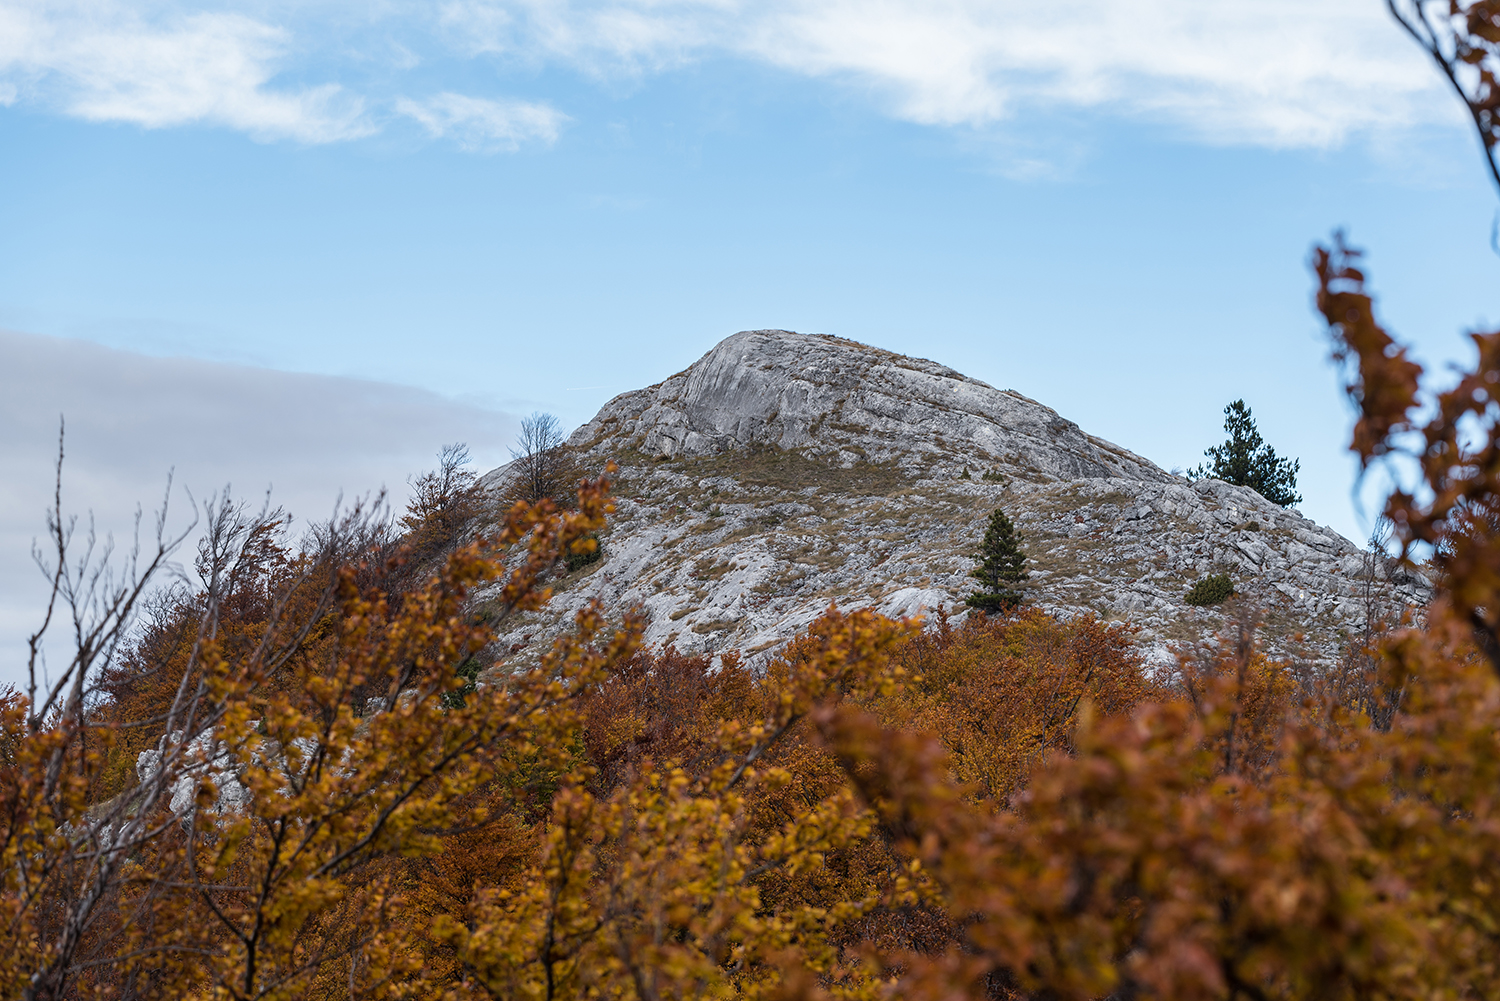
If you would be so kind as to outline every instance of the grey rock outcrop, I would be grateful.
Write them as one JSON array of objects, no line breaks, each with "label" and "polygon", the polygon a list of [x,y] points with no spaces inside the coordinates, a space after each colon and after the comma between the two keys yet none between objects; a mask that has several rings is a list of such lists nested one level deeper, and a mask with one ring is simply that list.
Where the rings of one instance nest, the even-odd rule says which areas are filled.
[{"label": "grey rock outcrop", "polygon": [[654,386],[614,398],[569,442],[589,453],[617,453],[624,446],[656,458],[680,459],[710,456],[745,447],[770,446],[848,465],[858,462],[893,462],[906,476],[958,474],[964,466],[1006,467],[1060,479],[1112,476],[1165,482],[1170,476],[1140,456],[1087,434],[1056,412],[1013,391],[997,389],[930,361],[912,358],[835,337],[765,330],[741,332],[723,340],[690,368]]},{"label": "grey rock outcrop", "polygon": [[[1269,645],[1293,655],[1324,659],[1371,613],[1424,604],[1427,581],[1400,573],[1335,533],[1244,489],[1214,480],[1191,483],[1120,447],[1093,436],[1036,401],[937,365],[838,338],[752,330],[727,338],[682,374],[612,400],[568,442],[585,466],[617,462],[618,512],[602,538],[605,560],[554,582],[558,593],[547,610],[522,621],[501,643],[521,659],[557,632],[583,602],[598,596],[613,610],[637,604],[650,614],[647,642],[695,653],[739,650],[753,662],[770,655],[828,607],[874,607],[890,615],[963,614],[973,553],[990,510],[1002,505],[1016,521],[1033,564],[1028,600],[1058,615],[1089,613],[1131,621],[1151,656],[1170,661],[1174,644],[1196,640],[1223,625],[1219,610],[1191,608],[1182,599],[1193,581],[1209,572],[1228,572],[1239,590],[1264,608]],[[482,482],[503,490],[510,468],[501,466]]]},{"label": "grey rock outcrop", "polygon": [[[212,809],[218,812],[242,812],[250,803],[250,790],[240,782],[241,774],[236,759],[218,734],[207,731],[198,735],[181,748],[177,746],[183,737],[182,731],[174,731],[164,743],[172,752],[174,767],[168,773],[169,808],[175,817],[182,818],[197,805],[197,797],[202,781],[206,777],[218,792]],[[163,748],[159,747],[141,751],[137,757],[136,771],[139,787],[149,787],[162,768]]]}]

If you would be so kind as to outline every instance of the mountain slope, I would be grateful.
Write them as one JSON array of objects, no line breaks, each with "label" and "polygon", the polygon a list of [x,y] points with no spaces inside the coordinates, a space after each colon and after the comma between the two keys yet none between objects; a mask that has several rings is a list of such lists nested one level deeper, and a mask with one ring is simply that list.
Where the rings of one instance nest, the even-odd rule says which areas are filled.
[{"label": "mountain slope", "polygon": [[[1188,608],[1182,598],[1195,578],[1220,571],[1267,611],[1267,637],[1273,646],[1320,658],[1331,656],[1344,635],[1364,622],[1369,605],[1392,607],[1424,601],[1425,581],[1400,577],[1342,537],[1245,489],[1216,481],[1187,482],[1122,448],[1088,434],[1053,410],[1009,390],[999,390],[940,365],[834,337],[751,330],[727,338],[692,366],[656,385],[616,397],[568,443],[589,469],[616,461],[619,511],[603,538],[604,560],[556,582],[559,597],[504,639],[518,652],[552,635],[581,603],[598,596],[611,610],[640,604],[652,617],[646,640],[696,653],[737,649],[757,661],[777,648],[835,601],[842,607],[873,606],[888,614],[963,613],[962,597],[976,589],[967,576],[988,512],[1001,505],[1016,521],[1033,564],[1027,600],[1057,613],[1128,617],[1154,657],[1170,659],[1172,642],[1192,640],[1220,625],[1219,611]],[[508,465],[484,477],[487,488],[504,489]]]}]

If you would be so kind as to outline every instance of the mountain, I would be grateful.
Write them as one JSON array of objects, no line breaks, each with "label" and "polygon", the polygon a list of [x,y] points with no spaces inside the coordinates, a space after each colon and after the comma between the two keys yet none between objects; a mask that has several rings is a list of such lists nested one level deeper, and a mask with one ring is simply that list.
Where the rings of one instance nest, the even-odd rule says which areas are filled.
[{"label": "mountain", "polygon": [[[1264,640],[1276,650],[1325,660],[1366,621],[1367,611],[1422,604],[1428,583],[1368,554],[1337,533],[1269,502],[1253,491],[1214,480],[1190,482],[1125,449],[1087,433],[1055,411],[1012,390],[1000,390],[933,362],[830,336],[761,329],[733,334],[685,370],[656,385],[617,396],[567,443],[586,469],[617,462],[618,511],[602,538],[603,560],[554,582],[557,594],[549,608],[522,621],[502,640],[516,651],[536,648],[591,597],[613,610],[639,604],[651,617],[646,642],[694,653],[740,650],[754,663],[769,655],[835,602],[842,608],[869,606],[891,615],[966,614],[963,597],[977,588],[967,574],[990,510],[1002,506],[1016,523],[1032,562],[1027,601],[1056,614],[1129,619],[1151,658],[1170,662],[1174,645],[1199,639],[1222,626],[1222,611],[1185,605],[1184,596],[1196,578],[1222,571],[1265,612]],[[502,492],[510,465],[485,475],[483,486]]]}]

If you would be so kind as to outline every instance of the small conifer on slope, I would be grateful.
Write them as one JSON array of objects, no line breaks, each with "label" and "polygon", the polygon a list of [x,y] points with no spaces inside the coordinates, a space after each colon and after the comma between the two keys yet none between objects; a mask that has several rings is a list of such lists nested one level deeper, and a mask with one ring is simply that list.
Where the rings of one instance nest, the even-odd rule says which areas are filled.
[{"label": "small conifer on slope", "polygon": [[984,590],[966,598],[966,605],[989,613],[1009,611],[1019,605],[1023,598],[1019,585],[1029,577],[1025,567],[1027,557],[1020,545],[1014,525],[1002,510],[997,507],[992,514],[980,547],[974,556],[979,562],[969,576],[981,583]]}]

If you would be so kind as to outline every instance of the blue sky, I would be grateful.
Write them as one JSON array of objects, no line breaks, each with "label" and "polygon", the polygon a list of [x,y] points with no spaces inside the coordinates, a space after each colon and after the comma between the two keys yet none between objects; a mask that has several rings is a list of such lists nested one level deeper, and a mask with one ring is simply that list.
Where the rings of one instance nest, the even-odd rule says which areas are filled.
[{"label": "blue sky", "polygon": [[[1086,428],[1168,467],[1192,465],[1219,438],[1223,404],[1243,396],[1280,452],[1302,458],[1303,512],[1358,539],[1369,526],[1351,497],[1355,470],[1344,450],[1349,415],[1309,303],[1308,247],[1341,225],[1365,248],[1385,316],[1432,362],[1464,357],[1460,330],[1496,317],[1490,232],[1497,206],[1455,102],[1375,0],[1079,0],[1062,8],[1003,0],[654,0],[205,4],[0,0],[0,329],[31,337],[0,341],[10,373],[0,531],[15,542],[41,529],[46,480],[58,411],[69,412],[79,502],[118,522],[138,500],[150,506],[168,465],[202,494],[226,482],[276,490],[321,514],[316,498],[400,484],[448,439],[469,437],[483,466],[502,462],[513,416],[546,409],[576,426],[614,394],[663,379],[738,329],[773,327],[831,333],[936,360],[1048,404]],[[323,378],[304,408],[258,403],[286,398],[285,372]],[[178,359],[198,360],[191,379],[235,391],[189,394]],[[137,381],[97,379],[87,400],[69,388],[127,368]],[[120,418],[143,408],[162,415],[150,428]],[[67,341],[93,342],[117,353],[75,350]]]}]

